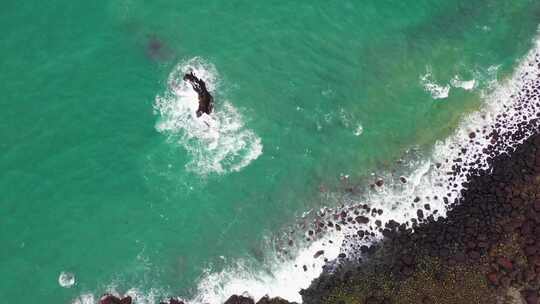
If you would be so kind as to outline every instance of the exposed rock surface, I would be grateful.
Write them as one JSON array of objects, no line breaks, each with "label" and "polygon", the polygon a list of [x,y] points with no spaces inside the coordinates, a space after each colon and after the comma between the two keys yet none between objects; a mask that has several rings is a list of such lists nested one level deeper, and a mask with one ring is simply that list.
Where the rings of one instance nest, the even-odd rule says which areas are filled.
[{"label": "exposed rock surface", "polygon": [[471,177],[462,194],[462,199],[450,206],[447,217],[436,220],[429,218],[414,226],[414,231],[410,226],[394,222],[387,223],[383,233],[385,237],[383,243],[375,244],[367,263],[345,265],[332,274],[325,274],[308,289],[302,292],[305,303],[503,303],[507,287],[514,287],[521,291],[523,300],[527,303],[538,303],[538,293],[540,285],[540,133],[528,139],[511,154],[503,154],[491,160],[492,172],[479,171],[477,176]]},{"label": "exposed rock surface", "polygon": [[233,295],[227,301],[226,300],[224,304],[255,304],[254,300],[252,298],[240,295]]}]

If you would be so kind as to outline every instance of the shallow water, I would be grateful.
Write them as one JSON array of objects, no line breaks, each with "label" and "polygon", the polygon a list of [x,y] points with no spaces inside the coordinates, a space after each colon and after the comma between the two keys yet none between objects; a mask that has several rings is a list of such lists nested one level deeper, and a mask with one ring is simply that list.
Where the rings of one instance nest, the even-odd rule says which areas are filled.
[{"label": "shallow water", "polygon": [[[320,189],[340,190],[342,175],[350,175],[350,181],[361,180],[376,169],[392,168],[394,163],[408,149],[430,150],[435,141],[446,138],[464,116],[480,107],[482,94],[511,72],[518,60],[530,49],[537,30],[540,5],[533,1],[417,1],[405,4],[376,1],[328,3],[321,1],[279,2],[163,1],[71,2],[57,0],[52,2],[5,3],[0,13],[0,25],[4,30],[0,51],[1,127],[0,194],[0,295],[10,303],[30,293],[45,303],[69,303],[82,294],[100,294],[112,288],[122,293],[134,287],[143,294],[197,296],[197,283],[239,263],[246,265],[245,273],[258,272],[268,260],[265,240],[286,230],[305,211],[335,204],[335,199]],[[171,82],[177,70],[195,65],[212,83],[216,99],[215,128],[203,133],[189,113],[195,97],[187,90],[176,90]],[[63,288],[58,281],[62,272],[74,273],[76,282],[71,288]],[[234,282],[236,271],[216,278]],[[276,277],[276,268],[268,267],[263,270]],[[239,284],[253,279],[248,275]]]}]

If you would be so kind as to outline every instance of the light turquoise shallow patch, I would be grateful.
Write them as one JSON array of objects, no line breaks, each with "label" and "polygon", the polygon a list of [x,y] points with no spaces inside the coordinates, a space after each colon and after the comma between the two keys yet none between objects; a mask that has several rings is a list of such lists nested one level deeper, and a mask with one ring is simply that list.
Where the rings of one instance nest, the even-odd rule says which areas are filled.
[{"label": "light turquoise shallow patch", "polygon": [[[389,166],[406,149],[415,146],[427,148],[450,133],[463,114],[478,108],[480,91],[496,76],[503,77],[529,48],[537,30],[540,2],[527,0],[435,1],[233,1],[77,1],[7,1],[0,11],[0,108],[0,298],[7,303],[18,303],[27,296],[40,303],[67,303],[84,291],[99,293],[114,282],[120,290],[136,286],[146,291],[154,287],[175,294],[189,295],[202,271],[210,264],[220,265],[220,255],[230,260],[257,255],[261,237],[277,232],[303,212],[326,203],[318,195],[318,186],[336,187],[341,173],[357,178],[370,173],[373,168]],[[183,168],[190,158],[184,149],[154,129],[159,118],[153,112],[154,98],[165,90],[168,73],[181,61],[198,56],[215,66],[220,75],[220,95],[226,97],[243,115],[246,125],[261,138],[265,153],[240,172],[202,177]],[[476,79],[479,87],[472,91],[452,87],[448,98],[436,100],[422,87],[420,78],[431,69],[435,83],[446,85],[457,75],[464,80]],[[71,290],[60,287],[56,279],[62,270],[76,274],[77,284]],[[158,40],[164,45],[154,55],[147,45]],[[498,67],[498,74],[489,73],[490,67]],[[363,133],[355,135],[361,125]]]}]

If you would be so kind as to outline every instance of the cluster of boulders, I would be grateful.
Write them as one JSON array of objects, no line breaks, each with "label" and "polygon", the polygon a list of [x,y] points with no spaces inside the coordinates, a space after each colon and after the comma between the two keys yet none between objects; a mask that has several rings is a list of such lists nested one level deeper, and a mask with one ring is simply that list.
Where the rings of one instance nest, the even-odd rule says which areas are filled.
[{"label": "cluster of boulders", "polygon": [[120,297],[109,294],[104,294],[100,299],[100,304],[132,304],[133,301],[131,296]]},{"label": "cluster of boulders", "polygon": [[[385,224],[381,231],[385,237],[383,242],[361,247],[365,256],[375,255],[384,256],[383,264],[377,271],[386,271],[395,280],[405,280],[416,273],[425,257],[435,258],[445,266],[472,265],[484,273],[485,280],[496,290],[504,290],[510,287],[519,289],[525,302],[529,304],[538,304],[540,281],[540,133],[536,128],[537,134],[529,138],[510,154],[500,154],[489,159],[490,169],[477,171],[469,177],[458,201],[448,204],[448,212],[445,218],[425,217],[418,211],[418,222],[410,224],[391,221]],[[309,289],[302,292],[306,303],[321,303],[326,290],[330,290],[341,280],[345,280],[356,275],[350,267],[342,271],[320,279]],[[392,303],[389,298],[366,295],[365,303]],[[434,300],[424,299],[419,295],[420,303],[435,303]],[[498,250],[505,245],[514,250]],[[361,263],[357,269],[361,270],[366,266]],[[365,231],[358,230],[363,235]]]},{"label": "cluster of boulders", "polygon": [[[322,303],[342,282],[355,282],[354,277],[362,278],[376,262],[377,272],[388,274],[391,279],[399,282],[409,279],[418,272],[427,258],[440,261],[442,267],[467,266],[483,274],[482,278],[492,288],[502,294],[511,287],[520,291],[522,300],[528,304],[538,304],[540,285],[540,120],[540,74],[531,75],[526,70],[520,77],[522,89],[510,97],[514,102],[502,106],[504,110],[494,117],[492,124],[468,132],[468,140],[452,148],[457,149],[455,159],[446,159],[445,186],[448,193],[442,197],[448,211],[446,217],[437,217],[437,211],[427,204],[417,210],[416,218],[402,224],[392,220],[386,223],[377,222],[368,229],[357,229],[357,235],[347,235],[349,243],[363,256],[361,260],[348,260],[349,264],[330,273],[323,274],[309,289],[301,291],[305,303]],[[354,217],[342,212],[341,223],[369,224],[371,216],[377,215],[365,204],[366,216]],[[384,241],[354,247],[356,240],[375,235],[373,230],[383,233]],[[376,293],[363,295],[364,303],[393,303],[391,298]],[[436,299],[418,295],[417,303],[437,303]],[[528,67],[540,70],[540,56],[536,55]],[[377,180],[372,187],[383,187],[383,180]],[[421,204],[421,197],[416,197],[411,204]],[[399,178],[404,184],[408,181],[404,178]]]},{"label": "cluster of boulders", "polygon": [[[539,304],[540,277],[540,76],[526,70],[516,80],[522,90],[510,96],[511,102],[501,104],[502,110],[492,118],[481,116],[490,123],[470,129],[463,138],[449,148],[454,150],[453,157],[434,164],[435,170],[440,170],[441,181],[446,195],[426,197],[411,197],[411,201],[401,202],[415,206],[415,217],[403,223],[391,220],[385,223],[381,219],[384,211],[364,203],[320,210],[310,222],[299,227],[305,231],[305,241],[313,241],[330,230],[345,234],[345,245],[351,250],[338,256],[338,267],[326,272],[306,290],[301,291],[305,303],[329,303],[328,296],[344,284],[359,284],[370,271],[396,282],[408,280],[420,271],[426,260],[436,261],[441,268],[465,267],[481,274],[481,282],[493,290],[494,294],[503,294],[510,288],[517,290],[523,302],[529,304]],[[256,302],[248,296],[233,295],[224,304],[285,304],[289,302],[280,298],[263,297]],[[391,294],[371,293],[365,290],[360,304],[380,304],[401,303]],[[128,296],[122,298],[104,294],[99,304],[132,304],[132,299]],[[446,206],[446,217],[438,217],[438,211],[430,205],[429,200],[441,202]],[[431,296],[419,294],[416,303],[430,304],[439,302]],[[530,70],[540,71],[540,55],[536,55],[530,63]],[[385,179],[377,178],[370,187],[374,189],[388,187]],[[324,258],[325,251],[321,249],[313,254],[315,259]],[[172,298],[162,304],[184,304],[176,299]],[[407,178],[400,176],[395,182],[407,185]],[[288,246],[296,246],[292,238],[286,241]],[[382,241],[374,242],[381,233],[383,237]],[[436,271],[435,280],[442,280]],[[306,271],[307,265],[299,265]]]},{"label": "cluster of boulders", "polygon": [[[350,250],[338,256],[338,267],[326,271],[309,289],[301,291],[305,303],[322,303],[334,287],[356,275],[361,278],[371,264],[379,263],[375,268],[379,272],[387,272],[392,280],[399,281],[407,280],[419,270],[425,257],[436,259],[445,267],[468,265],[483,273],[482,279],[495,290],[503,290],[512,287],[519,289],[523,300],[530,304],[538,303],[538,291],[540,287],[540,184],[538,180],[540,173],[540,76],[536,71],[540,70],[540,54],[535,54],[527,68],[521,67],[522,73],[512,79],[521,89],[506,100],[499,101],[500,110],[492,118],[488,112],[478,118],[487,122],[469,130],[464,137],[449,146],[453,156],[434,164],[435,170],[439,170],[440,182],[446,191],[445,195],[426,197],[412,197],[409,203],[418,208],[414,217],[404,223],[393,221],[383,223],[380,218],[384,211],[365,204],[351,204],[335,209],[325,209],[317,213],[312,222],[301,226],[306,232],[305,241],[311,241],[331,230],[343,233],[346,237],[344,245]],[[393,303],[391,297],[366,294],[363,301],[368,304]],[[447,210],[447,217],[438,217],[438,210],[430,205],[429,201],[443,202]],[[232,296],[227,303],[253,304],[251,298]],[[387,182],[378,177],[370,186],[376,191],[387,186]],[[418,303],[437,303],[436,299],[418,294]],[[401,176],[390,183],[408,184],[407,178]],[[315,260],[325,255],[322,249],[314,253]],[[382,242],[373,242],[380,233],[384,236]],[[515,250],[499,250],[508,246]],[[292,239],[287,244],[294,245]]]},{"label": "cluster of boulders", "polygon": [[[123,297],[110,294],[105,294],[100,298],[99,303],[102,304],[132,304],[133,300],[131,296],[123,296]],[[184,304],[184,302],[180,300],[173,298],[169,298],[169,299],[165,301],[161,301],[160,304]]]},{"label": "cluster of boulders", "polygon": [[233,295],[223,304],[296,304],[293,302],[294,303],[288,302],[288,301],[278,297],[272,298],[266,296],[260,299],[256,302],[250,297],[249,296],[237,295]]}]

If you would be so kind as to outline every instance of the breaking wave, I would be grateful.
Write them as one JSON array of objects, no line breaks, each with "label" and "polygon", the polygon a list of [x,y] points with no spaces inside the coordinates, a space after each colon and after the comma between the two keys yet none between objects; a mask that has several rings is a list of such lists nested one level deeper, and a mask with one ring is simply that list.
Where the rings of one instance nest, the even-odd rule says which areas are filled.
[{"label": "breaking wave", "polygon": [[[190,156],[190,160],[186,165],[187,170],[203,175],[214,173],[222,174],[241,170],[262,154],[263,146],[260,137],[252,130],[246,127],[244,119],[239,111],[234,107],[232,103],[217,94],[219,85],[219,76],[215,67],[199,58],[193,58],[176,66],[169,76],[165,93],[156,97],[154,105],[155,112],[160,117],[156,127],[158,131],[168,135],[170,141],[182,145]],[[182,80],[184,74],[192,70],[197,76],[206,82],[209,91],[216,97],[216,109],[211,115],[203,114],[200,118],[195,115],[198,106],[198,96],[188,84]]]},{"label": "breaking wave", "polygon": [[430,93],[433,99],[444,99],[448,98],[451,86],[447,85],[443,85],[436,83],[431,72],[429,70],[425,75],[421,76],[420,80],[426,92]]},{"label": "breaking wave", "polygon": [[[429,93],[433,99],[445,99],[449,97],[450,92],[452,88],[457,88],[462,89],[466,91],[470,91],[476,88],[478,84],[476,79],[466,80],[462,80],[459,74],[453,77],[448,84],[441,84],[436,82],[432,73],[430,67],[427,68],[428,72],[420,77],[420,82],[423,87],[425,91]],[[487,72],[490,74],[490,71]]]}]

